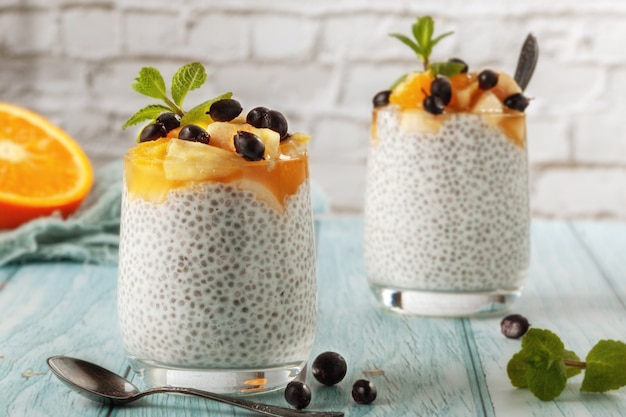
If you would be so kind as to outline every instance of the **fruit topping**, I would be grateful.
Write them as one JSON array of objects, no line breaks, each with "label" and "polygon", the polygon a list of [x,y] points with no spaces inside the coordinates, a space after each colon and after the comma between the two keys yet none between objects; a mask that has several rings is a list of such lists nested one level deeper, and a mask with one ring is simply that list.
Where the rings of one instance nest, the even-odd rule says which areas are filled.
[{"label": "fruit topping", "polygon": [[163,167],[166,179],[172,181],[201,181],[207,179],[217,180],[226,179],[240,171],[241,163],[239,158],[231,152],[212,146],[203,144],[198,142],[175,139],[170,139],[167,143],[167,147],[165,156],[163,160]]},{"label": "fruit topping", "polygon": [[392,104],[396,104],[406,109],[409,108],[417,108],[424,100],[424,98],[430,94],[430,88],[433,78],[433,76],[428,72],[416,72],[407,75],[392,91],[389,98],[389,102]]},{"label": "fruit topping", "polygon": [[431,95],[425,97],[423,101],[423,106],[426,111],[434,115],[438,115],[443,113],[445,106],[442,99],[437,96]]},{"label": "fruit topping", "polygon": [[512,314],[503,318],[500,324],[502,334],[508,338],[516,339],[521,337],[529,330],[530,324],[526,317],[519,314]]},{"label": "fruit topping", "polygon": [[503,104],[507,107],[517,111],[522,112],[526,109],[529,104],[530,100],[521,93],[516,93],[509,96],[504,100]]},{"label": "fruit topping", "polygon": [[188,124],[181,128],[178,134],[178,138],[184,140],[199,142],[204,144],[208,144],[210,140],[210,136],[207,131],[199,126],[192,124]]},{"label": "fruit topping", "polygon": [[178,114],[171,112],[166,112],[159,115],[156,119],[156,123],[160,123],[164,126],[167,133],[168,133],[174,129],[180,127],[181,118]]},{"label": "fruit topping", "polygon": [[285,399],[288,403],[294,407],[299,410],[306,408],[310,404],[311,398],[311,389],[304,383],[300,381],[295,380],[292,381],[286,386],[284,394]]},{"label": "fruit topping", "polygon": [[255,134],[247,131],[238,131],[233,139],[236,153],[249,161],[258,161],[264,159],[265,151],[265,145],[261,138]]},{"label": "fruit topping", "polygon": [[498,75],[496,72],[487,69],[480,72],[478,78],[479,88],[483,90],[489,90],[496,86],[498,82]]},{"label": "fruit topping", "polygon": [[438,76],[431,82],[431,95],[440,98],[444,106],[449,105],[452,95],[452,91],[451,84],[448,78],[443,76]]},{"label": "fruit topping", "polygon": [[367,380],[361,379],[356,381],[353,385],[351,394],[354,401],[359,404],[369,404],[373,402],[377,396],[377,390],[374,384]]},{"label": "fruit topping", "polygon": [[139,142],[153,141],[162,137],[166,137],[167,133],[165,126],[161,123],[153,123],[144,127],[141,132],[139,138]]},{"label": "fruit topping", "polygon": [[283,141],[288,137],[288,122],[283,114],[275,110],[271,110],[264,107],[256,107],[249,112],[246,118],[247,123],[257,128],[267,128],[276,132],[280,135],[280,140]]},{"label": "fruit topping", "polygon": [[211,105],[209,110],[207,113],[211,116],[212,120],[222,122],[227,122],[231,121],[237,117],[243,111],[241,104],[237,100],[231,99],[223,99],[215,102]]},{"label": "fruit topping", "polygon": [[373,98],[373,104],[374,108],[385,106],[389,104],[389,100],[391,92],[390,90],[385,90],[377,93]]},{"label": "fruit topping", "polygon": [[347,372],[347,365],[343,356],[335,352],[329,351],[322,353],[316,357],[312,364],[311,371],[316,380],[325,385],[329,386],[334,385],[343,380]]},{"label": "fruit topping", "polygon": [[469,69],[469,68],[466,62],[461,59],[457,58],[450,58],[448,62],[459,64],[463,65],[462,66],[462,68],[459,72],[463,74],[468,73]]}]

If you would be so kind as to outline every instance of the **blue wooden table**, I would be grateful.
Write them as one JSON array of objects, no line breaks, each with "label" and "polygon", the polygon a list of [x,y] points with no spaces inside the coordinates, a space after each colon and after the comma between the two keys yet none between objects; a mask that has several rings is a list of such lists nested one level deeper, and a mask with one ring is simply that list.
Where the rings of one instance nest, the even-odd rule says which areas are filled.
[{"label": "blue wooden table", "polygon": [[[350,416],[626,416],[626,388],[606,394],[583,394],[579,392],[582,376],[574,377],[556,401],[540,402],[527,391],[512,388],[505,371],[508,360],[520,347],[520,341],[503,338],[498,324],[503,315],[480,318],[446,319],[401,316],[380,310],[367,289],[361,250],[362,223],[359,218],[329,218],[321,221],[321,232],[318,239],[319,319],[317,338],[312,357],[325,350],[341,352],[348,360],[348,376],[336,387],[322,387],[309,375],[307,379],[313,390],[313,399],[309,409],[342,410]],[[252,416],[249,412],[195,398],[160,395],[148,397],[131,406],[111,407],[89,401],[71,391],[51,374],[45,361],[48,356],[63,354],[84,358],[123,374],[128,372],[116,324],[116,267],[66,263],[41,263],[0,267],[0,416],[202,416],[215,415]],[[562,337],[567,347],[582,356],[600,339],[626,340],[626,224],[546,222],[535,221],[532,228],[532,258],[529,281],[522,298],[511,310],[526,315],[535,327],[551,329]],[[365,375],[378,386],[378,397],[374,404],[365,406],[353,403],[350,397],[351,383]],[[286,406],[281,392],[251,398]]]}]

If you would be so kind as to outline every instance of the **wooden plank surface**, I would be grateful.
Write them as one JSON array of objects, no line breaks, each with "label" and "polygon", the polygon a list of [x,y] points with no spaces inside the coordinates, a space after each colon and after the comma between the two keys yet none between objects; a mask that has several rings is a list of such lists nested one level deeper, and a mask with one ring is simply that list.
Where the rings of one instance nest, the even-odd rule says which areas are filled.
[{"label": "wooden plank surface", "polygon": [[[348,376],[336,387],[322,387],[309,375],[306,379],[314,391],[310,409],[342,409],[349,416],[620,416],[626,408],[626,389],[606,394],[594,395],[578,393],[581,377],[574,378],[560,398],[552,402],[540,402],[526,390],[513,389],[505,373],[506,362],[519,348],[519,341],[504,339],[499,330],[500,315],[485,318],[449,319],[410,317],[380,311],[367,287],[362,258],[362,224],[359,218],[332,218],[322,220],[318,244],[319,318],[316,343],[311,358],[326,349],[342,353],[348,361]],[[99,363],[120,374],[128,370],[117,331],[115,298],[116,268],[63,263],[44,263],[0,268],[0,352],[0,416],[172,416],[217,415],[250,416],[248,412],[194,398],[164,395],[149,397],[132,406],[111,408],[98,405],[70,391],[47,370],[45,359],[54,354],[69,354]],[[626,291],[626,225],[570,224],[562,222],[533,222],[531,275],[522,297],[513,310],[528,316],[534,326],[551,329],[561,336],[567,347],[584,357],[593,344],[603,338],[626,339],[626,313],[624,306]],[[368,370],[382,370],[384,375],[368,377],[378,386],[379,397],[372,406],[355,405],[350,398],[350,385]],[[286,406],[280,392],[251,398]]]}]

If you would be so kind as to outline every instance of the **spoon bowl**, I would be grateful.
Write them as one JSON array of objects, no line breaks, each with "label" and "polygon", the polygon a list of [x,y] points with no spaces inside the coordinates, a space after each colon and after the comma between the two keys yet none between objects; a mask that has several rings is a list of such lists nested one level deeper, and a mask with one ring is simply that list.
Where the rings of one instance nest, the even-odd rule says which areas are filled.
[{"label": "spoon bowl", "polygon": [[127,379],[96,364],[79,359],[66,356],[54,356],[47,359],[48,365],[52,371],[61,381],[80,394],[91,400],[116,405],[120,405],[132,402],[148,395],[160,393],[169,393],[182,394],[201,397],[275,417],[342,417],[344,412],[325,412],[304,411],[259,403],[191,388],[175,387],[159,387],[141,391]]}]

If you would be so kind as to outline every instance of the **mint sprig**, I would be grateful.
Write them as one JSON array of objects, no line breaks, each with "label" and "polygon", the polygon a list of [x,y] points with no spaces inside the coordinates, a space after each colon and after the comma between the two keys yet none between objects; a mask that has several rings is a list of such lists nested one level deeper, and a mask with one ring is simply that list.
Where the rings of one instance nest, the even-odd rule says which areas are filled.
[{"label": "mint sprig", "polygon": [[597,343],[589,353],[584,363],[573,351],[566,350],[562,341],[558,336],[549,330],[532,328],[523,337],[521,350],[512,357],[507,365],[507,373],[513,386],[520,388],[527,388],[538,398],[544,401],[549,401],[558,397],[567,385],[567,379],[580,373],[585,370],[581,391],[586,392],[603,392],[620,388],[626,385],[626,344],[618,341],[608,340],[603,340]]},{"label": "mint sprig", "polygon": [[424,71],[430,71],[435,75],[442,75],[450,77],[461,72],[465,65],[454,62],[446,62],[430,63],[430,57],[434,47],[443,39],[453,34],[453,32],[447,32],[434,38],[434,20],[428,15],[423,17],[418,17],[416,22],[412,26],[412,31],[413,39],[402,34],[392,32],[391,36],[397,39],[412,49],[423,64]]},{"label": "mint sprig", "polygon": [[173,112],[181,116],[181,123],[187,124],[192,123],[212,123],[210,116],[206,114],[212,103],[220,99],[232,97],[232,93],[223,94],[214,99],[206,101],[192,108],[187,113],[183,109],[183,103],[189,91],[200,88],[206,81],[206,70],[202,64],[195,62],[180,67],[171,78],[171,99],[168,95],[165,81],[158,69],[151,67],[142,67],[132,86],[134,90],[149,97],[161,100],[165,104],[151,104],[135,112],[123,125],[122,129],[147,121],[154,121],[162,112]]}]

